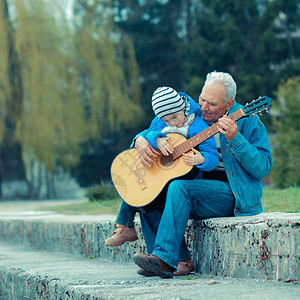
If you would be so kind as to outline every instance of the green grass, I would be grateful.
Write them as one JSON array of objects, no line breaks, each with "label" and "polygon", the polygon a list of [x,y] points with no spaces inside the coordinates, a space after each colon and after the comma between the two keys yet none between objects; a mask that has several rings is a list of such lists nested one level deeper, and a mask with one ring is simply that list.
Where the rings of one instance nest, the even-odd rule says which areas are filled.
[{"label": "green grass", "polygon": [[47,210],[54,211],[59,214],[74,215],[86,214],[91,215],[107,214],[116,215],[118,211],[121,201],[120,199],[113,199],[109,200],[99,200],[91,201],[84,203],[80,204],[64,205],[60,205],[53,207],[47,209]]},{"label": "green grass", "polygon": [[282,189],[264,188],[264,191],[262,199],[263,207],[265,212],[279,212],[300,213],[300,188],[295,187],[291,187],[286,189]]},{"label": "green grass", "polygon": [[[294,212],[292,213],[300,212],[300,188],[292,187],[291,188],[283,189],[264,188],[264,192],[263,194],[262,201],[264,209],[264,212]],[[74,215],[85,214],[94,215],[105,214],[109,214],[116,215],[118,211],[121,201],[120,199],[113,199],[109,200],[96,200],[81,204],[76,204],[61,206],[52,207],[47,210],[55,211],[60,214]]]}]

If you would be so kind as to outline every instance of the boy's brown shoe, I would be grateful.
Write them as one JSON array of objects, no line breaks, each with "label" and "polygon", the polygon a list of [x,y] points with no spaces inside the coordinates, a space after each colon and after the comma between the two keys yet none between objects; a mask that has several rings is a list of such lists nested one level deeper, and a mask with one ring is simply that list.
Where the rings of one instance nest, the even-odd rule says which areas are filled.
[{"label": "boy's brown shoe", "polygon": [[104,245],[107,246],[118,246],[123,244],[126,242],[132,242],[138,239],[136,232],[134,227],[130,227],[118,224],[117,225],[117,229],[116,229],[111,237],[107,239],[106,240]]}]

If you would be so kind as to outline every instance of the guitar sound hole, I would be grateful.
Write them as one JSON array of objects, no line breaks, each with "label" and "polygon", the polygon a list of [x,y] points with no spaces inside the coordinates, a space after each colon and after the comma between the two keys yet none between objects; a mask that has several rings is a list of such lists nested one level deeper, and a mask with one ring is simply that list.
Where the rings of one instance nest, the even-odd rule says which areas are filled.
[{"label": "guitar sound hole", "polygon": [[160,159],[160,161],[163,166],[169,166],[173,164],[173,155],[171,154],[167,156],[162,155]]}]

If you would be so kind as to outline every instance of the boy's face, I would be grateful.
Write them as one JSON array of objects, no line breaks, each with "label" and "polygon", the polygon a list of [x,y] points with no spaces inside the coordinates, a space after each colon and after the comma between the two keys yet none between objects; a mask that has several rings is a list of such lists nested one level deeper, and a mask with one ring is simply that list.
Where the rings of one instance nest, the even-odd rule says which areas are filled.
[{"label": "boy's face", "polygon": [[180,127],[184,126],[185,120],[185,110],[182,110],[178,112],[173,114],[168,115],[164,117],[162,117],[162,119],[167,125],[172,126]]}]

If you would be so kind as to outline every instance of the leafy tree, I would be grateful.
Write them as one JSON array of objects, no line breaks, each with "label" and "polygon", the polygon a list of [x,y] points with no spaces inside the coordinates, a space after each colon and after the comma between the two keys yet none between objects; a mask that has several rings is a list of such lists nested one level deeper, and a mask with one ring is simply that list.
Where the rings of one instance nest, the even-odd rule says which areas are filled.
[{"label": "leafy tree", "polygon": [[284,0],[264,1],[256,1],[252,0],[240,1],[229,0],[221,1],[216,0],[210,1],[204,0],[200,2],[194,2],[194,12],[189,14],[190,19],[187,34],[187,39],[189,46],[185,48],[185,80],[187,84],[187,88],[199,93],[199,85],[203,80],[206,73],[215,70],[231,72],[238,84],[238,98],[240,102],[244,103],[255,98],[260,95],[267,95],[272,96],[281,79],[286,79],[299,73],[300,68],[299,61],[299,53],[300,41],[298,31],[300,20],[299,1],[292,0],[288,6]]},{"label": "leafy tree", "polygon": [[260,34],[259,44],[257,46],[260,60],[259,62],[265,69],[260,72],[265,71],[266,76],[265,77],[264,83],[270,94],[277,90],[278,84],[282,81],[287,81],[288,79],[299,75],[300,69],[300,37],[299,33],[300,19],[300,5],[298,0],[292,0],[288,2],[281,0],[276,0],[272,1],[266,1],[264,11],[260,19],[258,30]]},{"label": "leafy tree", "polygon": [[88,126],[88,142],[83,144],[84,152],[77,167],[72,169],[72,173],[82,185],[91,185],[99,176],[109,177],[109,170],[112,159],[122,150],[129,145],[130,141],[136,130],[144,115],[140,105],[140,84],[139,69],[136,59],[135,48],[128,34],[124,33],[112,19],[114,11],[110,0],[92,1],[75,0],[74,5],[74,41],[76,49],[76,64],[78,72],[80,97],[84,106],[86,122]]},{"label": "leafy tree", "polygon": [[18,137],[22,144],[24,153],[33,152],[36,160],[43,163],[49,171],[54,171],[57,160],[65,166],[76,162],[78,150],[78,141],[85,135],[81,105],[76,90],[76,75],[71,48],[61,43],[65,39],[70,38],[66,25],[60,22],[59,29],[54,19],[49,13],[49,8],[43,1],[33,2],[16,1],[16,7],[18,14],[16,35],[16,45],[22,67],[22,73],[24,93],[22,117],[18,120]]},{"label": "leafy tree", "polygon": [[187,38],[190,46],[186,48],[186,77],[192,77],[192,81],[186,80],[192,84],[191,88],[199,94],[202,84],[195,87],[195,83],[203,83],[204,78],[207,73],[215,70],[228,72],[232,74],[240,87],[238,91],[241,98],[245,100],[251,100],[255,95],[261,88],[259,85],[262,79],[257,69],[259,58],[257,54],[256,47],[259,36],[257,29],[257,25],[259,18],[259,11],[253,0],[247,0],[242,2],[233,0],[219,1],[206,1],[206,0],[195,6],[195,13],[190,16],[192,19]]},{"label": "leafy tree", "polygon": [[0,1],[3,17],[0,22],[0,30],[1,48],[4,58],[0,68],[1,83],[0,88],[2,121],[0,125],[1,157],[5,162],[4,145],[7,153],[12,152],[12,141],[19,147],[15,147],[19,152],[19,157],[22,167],[24,162],[31,197],[39,197],[39,193],[42,177],[46,177],[50,197],[54,197],[53,176],[57,167],[61,166],[66,169],[77,164],[84,144],[88,141],[101,141],[103,133],[134,126],[142,116],[139,101],[140,94],[138,68],[135,59],[134,47],[128,36],[117,31],[108,13],[111,6],[109,1],[102,1],[104,12],[97,23],[97,17],[92,10],[93,6],[83,1],[79,25],[70,28],[60,7],[60,1],[28,1],[14,0],[11,4],[13,14],[9,15],[9,10],[5,0]]},{"label": "leafy tree", "polygon": [[140,78],[142,85],[142,95],[141,99],[144,111],[148,117],[145,118],[143,126],[147,125],[153,116],[151,105],[151,97],[154,90],[159,86],[163,85],[170,86],[178,90],[182,89],[183,76],[180,53],[178,45],[181,43],[180,37],[182,9],[185,1],[180,0],[168,1],[148,0],[144,1],[132,0],[119,0],[113,1],[114,9],[114,20],[133,40],[136,51],[136,57],[141,73]]},{"label": "leafy tree", "polygon": [[74,51],[70,45],[71,35],[64,20],[62,12],[57,11],[59,6],[52,2],[56,11],[52,11],[45,1],[26,1],[15,0],[16,13],[15,30],[15,37],[16,49],[21,66],[23,93],[22,114],[17,122],[16,136],[22,147],[23,159],[26,167],[27,177],[32,197],[38,197],[38,184],[34,184],[34,180],[39,183],[41,174],[40,170],[44,168],[47,172],[54,173],[57,165],[67,168],[77,163],[80,153],[80,143],[85,140],[86,129],[82,107],[76,88],[77,84],[76,71],[74,63]]},{"label": "leafy tree", "polygon": [[117,27],[112,20],[111,10],[112,6],[111,1],[94,1],[90,2],[78,0],[74,3],[74,13],[76,18],[75,29],[75,39],[77,62],[81,84],[80,91],[85,107],[90,136],[95,141],[100,142],[103,135],[121,129],[135,127],[141,119],[142,113],[139,105],[140,97],[139,70],[135,58],[135,50],[131,41],[128,36],[122,33]]},{"label": "leafy tree", "polygon": [[271,181],[277,186],[281,188],[300,185],[300,76],[290,79],[286,82],[281,84],[277,92],[278,102],[275,103],[274,110],[275,115],[273,125],[276,132],[272,143],[274,162],[274,166],[271,172]]},{"label": "leafy tree", "polygon": [[[150,103],[152,92],[158,85],[167,85],[186,92],[197,99],[207,72],[217,70],[231,72],[238,84],[238,100],[243,103],[261,95],[275,96],[274,92],[281,81],[298,75],[300,70],[299,1],[267,0],[223,1],[167,0],[74,0],[74,17],[71,29],[65,20],[65,15],[59,8],[60,1],[11,0],[12,10],[8,9],[6,0],[0,0],[2,17],[0,21],[0,48],[3,59],[0,66],[0,132],[2,169],[8,155],[16,157],[16,168],[20,170],[19,178],[25,177],[20,152],[26,165],[27,180],[38,182],[44,172],[50,178],[58,165],[67,168],[76,164],[83,148],[87,152],[94,152],[97,148],[107,152],[106,144],[101,142],[125,132],[129,137],[128,130],[142,128],[148,124],[153,115]],[[140,102],[145,113],[141,113]]]}]

